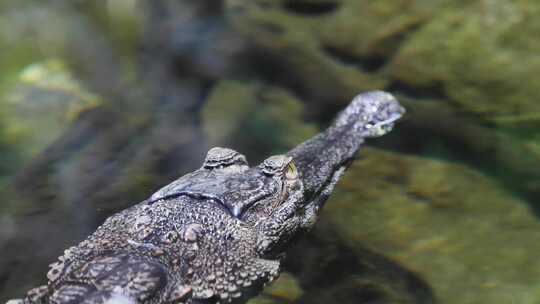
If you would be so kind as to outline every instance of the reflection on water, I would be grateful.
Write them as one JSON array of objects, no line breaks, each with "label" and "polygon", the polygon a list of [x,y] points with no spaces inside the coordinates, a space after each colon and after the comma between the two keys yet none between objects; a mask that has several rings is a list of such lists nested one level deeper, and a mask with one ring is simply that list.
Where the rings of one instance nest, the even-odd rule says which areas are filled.
[{"label": "reflection on water", "polygon": [[180,175],[198,167],[207,149],[216,145],[232,147],[244,153],[252,165],[271,154],[282,152],[318,131],[359,92],[374,89],[390,90],[406,107],[409,113],[392,134],[371,143],[347,174],[325,208],[316,229],[291,250],[285,264],[286,274],[252,303],[539,303],[540,287],[533,283],[540,273],[534,245],[540,243],[537,199],[540,193],[540,108],[538,88],[540,80],[539,3],[495,0],[455,1],[260,0],[64,1],[43,2],[27,0],[0,2],[0,192],[3,198],[0,208],[0,301],[22,295],[29,289],[45,282],[46,266],[66,249],[90,233],[108,216],[146,198],[152,192]]}]

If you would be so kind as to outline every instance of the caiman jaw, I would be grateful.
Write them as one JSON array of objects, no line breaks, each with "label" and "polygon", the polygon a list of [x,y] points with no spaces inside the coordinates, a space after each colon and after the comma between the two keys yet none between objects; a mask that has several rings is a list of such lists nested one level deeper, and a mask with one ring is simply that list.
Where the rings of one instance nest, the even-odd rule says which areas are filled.
[{"label": "caiman jaw", "polygon": [[356,153],[366,137],[377,137],[385,134],[391,130],[394,122],[404,114],[405,110],[391,94],[379,91],[374,91],[358,95],[345,110],[340,113],[337,118],[328,129],[294,148],[286,154],[291,156],[298,169],[300,177],[303,182],[306,200],[305,205],[315,201],[320,207],[331,192],[335,184],[343,172],[352,161]]}]

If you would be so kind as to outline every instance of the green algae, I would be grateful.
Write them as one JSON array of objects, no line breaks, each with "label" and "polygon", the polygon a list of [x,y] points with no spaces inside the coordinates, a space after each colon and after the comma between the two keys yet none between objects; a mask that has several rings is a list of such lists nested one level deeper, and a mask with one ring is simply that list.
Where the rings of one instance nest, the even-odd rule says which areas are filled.
[{"label": "green algae", "polygon": [[538,233],[540,223],[523,202],[501,188],[496,181],[464,166],[410,156],[405,156],[373,149],[364,149],[361,160],[354,164],[342,180],[322,213],[335,227],[342,238],[350,247],[361,250],[366,247],[391,259],[421,276],[432,286],[439,303],[476,303],[480,302],[499,303],[538,303],[538,286],[530,283],[540,274],[540,263],[534,253],[534,247],[540,240]]},{"label": "green algae", "polygon": [[540,45],[535,37],[540,27],[540,21],[532,16],[540,12],[540,6],[537,2],[523,1],[476,1],[443,10],[410,38],[398,52],[391,65],[392,76],[412,86],[423,87],[439,86],[450,100],[465,110],[482,114],[504,126],[535,122],[538,126],[537,118],[540,107],[537,100],[540,96],[537,89],[540,82],[540,59],[538,55]]}]

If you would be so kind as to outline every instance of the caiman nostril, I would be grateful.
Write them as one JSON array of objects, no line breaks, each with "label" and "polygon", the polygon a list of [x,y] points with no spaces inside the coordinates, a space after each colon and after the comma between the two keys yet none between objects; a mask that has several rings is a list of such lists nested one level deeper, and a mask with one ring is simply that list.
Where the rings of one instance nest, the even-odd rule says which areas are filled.
[{"label": "caiman nostril", "polygon": [[239,218],[241,216],[243,209],[241,206],[234,206],[231,211],[234,217]]}]

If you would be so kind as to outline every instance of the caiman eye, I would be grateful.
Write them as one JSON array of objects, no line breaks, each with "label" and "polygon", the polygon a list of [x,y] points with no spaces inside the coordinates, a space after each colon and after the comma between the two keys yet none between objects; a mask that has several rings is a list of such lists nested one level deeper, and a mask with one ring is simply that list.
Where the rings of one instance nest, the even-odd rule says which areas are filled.
[{"label": "caiman eye", "polygon": [[247,166],[248,164],[245,156],[236,151],[231,149],[218,147],[214,147],[207,152],[207,155],[202,168],[211,169],[220,169],[228,167],[234,165],[242,165]]},{"label": "caiman eye", "polygon": [[298,172],[296,167],[294,163],[291,161],[287,166],[286,172],[285,173],[285,177],[288,179],[296,179],[298,175]]},{"label": "caiman eye", "polygon": [[264,160],[260,167],[263,173],[269,176],[277,176],[282,177],[288,170],[287,166],[291,163],[292,157],[284,155],[275,155],[271,156]]}]

